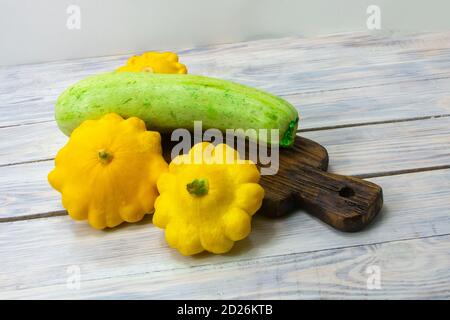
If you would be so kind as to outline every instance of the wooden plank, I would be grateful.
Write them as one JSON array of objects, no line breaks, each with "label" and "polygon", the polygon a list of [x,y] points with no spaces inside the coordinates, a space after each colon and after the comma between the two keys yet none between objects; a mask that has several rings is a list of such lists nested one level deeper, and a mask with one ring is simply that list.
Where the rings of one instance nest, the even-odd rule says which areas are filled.
[{"label": "wooden plank", "polygon": [[[301,134],[320,143],[328,149],[330,157],[330,166],[329,171],[349,175],[375,174],[377,175],[396,170],[412,170],[416,168],[450,165],[450,118],[439,118],[426,120],[319,131],[305,132]],[[61,211],[58,192],[51,190],[46,177],[53,167],[53,161],[42,162],[0,167],[0,219],[32,215],[50,212]],[[5,164],[17,161],[30,161],[51,158],[64,143],[66,139],[55,127],[54,123],[28,125],[37,129],[27,130],[21,133],[27,137],[19,142],[9,137],[14,137],[20,132],[20,127],[2,128],[0,132],[10,131],[2,139],[2,143],[0,147],[0,163]]]},{"label": "wooden plank", "polygon": [[51,188],[47,181],[47,175],[50,171],[54,161],[47,161],[8,167],[0,167],[0,221],[13,217],[15,218],[26,217],[64,210],[62,206],[60,194]]},{"label": "wooden plank", "polygon": [[[263,89],[282,96],[314,91],[337,90],[348,88],[375,86],[418,80],[450,77],[450,69],[447,62],[450,55],[450,34],[423,34],[412,36],[390,35],[378,35],[366,33],[342,34],[313,38],[286,38],[254,41],[184,50],[179,51],[182,61],[188,65],[191,74],[200,74],[232,80]],[[40,64],[0,67],[0,127],[19,124],[53,120],[53,106],[58,95],[71,84],[89,75],[113,70],[127,59],[128,55],[85,59]]]},{"label": "wooden plank", "polygon": [[[97,280],[87,280],[83,278],[85,269],[80,265],[80,289],[69,288],[64,281],[53,285],[22,288],[9,288],[0,292],[0,298],[5,299],[212,299],[376,299],[450,299],[450,253],[448,249],[450,245],[450,236],[446,236],[395,242],[316,252],[228,262],[218,265],[198,265],[188,268],[170,270],[158,272],[147,272],[128,276],[108,277]],[[373,270],[379,270],[380,280],[379,287],[373,287],[373,281],[369,278],[372,274]]]},{"label": "wooden plank", "polygon": [[299,112],[301,118],[299,130],[308,130],[317,128],[343,126],[388,121],[393,121],[443,115],[450,115],[450,79],[433,80],[408,82],[403,82],[381,86],[364,87],[345,90],[327,91],[287,96],[285,98],[295,106]]},{"label": "wooden plank", "polygon": [[[205,254],[194,257],[184,257],[168,247],[164,239],[162,231],[150,224],[150,216],[140,223],[124,225],[109,231],[94,230],[85,223],[76,222],[65,216],[0,223],[0,260],[2,264],[0,271],[0,296],[26,295],[27,291],[37,287],[56,286],[60,295],[67,294],[64,290],[69,266],[76,265],[81,268],[83,281],[136,276],[144,281],[147,274],[161,274],[164,270],[175,276],[176,270],[204,266],[219,270],[224,268],[223,263],[233,264],[238,268],[255,259],[278,257],[315,251],[424,237],[450,234],[450,217],[448,213],[448,200],[450,196],[450,169],[395,176],[382,177],[370,180],[382,186],[385,192],[385,207],[379,218],[365,231],[352,234],[338,232],[300,211],[280,219],[270,219],[259,216],[254,218],[252,235],[247,239],[237,243],[235,248],[228,254],[220,256]],[[440,277],[439,273],[427,271],[428,266],[421,266],[426,270],[418,275]],[[401,254],[396,261],[396,256],[393,252],[389,260],[384,263],[399,263],[402,259]],[[264,269],[267,264],[263,261],[258,260],[251,263]],[[96,294],[105,295],[107,290],[97,285]],[[277,277],[276,268],[271,271],[273,277]],[[224,284],[219,281],[217,289]],[[349,250],[359,256],[358,251]],[[319,272],[317,282],[322,277]],[[310,259],[304,256],[299,260]],[[418,272],[415,268],[410,274]],[[118,279],[117,286],[122,287]],[[143,281],[148,287],[152,285]],[[153,278],[156,287],[157,279]],[[346,284],[341,289],[346,290]]]},{"label": "wooden plank", "polygon": [[0,166],[23,162],[38,161],[54,158],[58,150],[66,143],[68,138],[59,130],[55,122],[45,122],[43,123],[37,123],[29,125],[23,125],[10,127],[0,128]]},{"label": "wooden plank", "polygon": [[448,151],[450,147],[450,118],[436,118],[424,120],[384,124],[307,132],[300,134],[319,143],[327,148],[330,156],[330,162],[329,171],[350,175],[377,175],[381,173],[431,167],[446,166],[450,165],[450,155]]},{"label": "wooden plank", "polygon": [[[345,174],[363,174],[369,172],[388,171],[431,166],[448,165],[450,157],[447,151],[450,143],[450,117],[437,118],[415,121],[382,124],[306,132],[300,134],[305,137],[314,140],[327,148],[330,154],[331,164],[336,171]],[[67,141],[67,137],[61,133],[54,122],[48,122],[35,124],[2,128],[0,130],[0,166],[33,161],[40,161],[53,158],[57,152]]]}]

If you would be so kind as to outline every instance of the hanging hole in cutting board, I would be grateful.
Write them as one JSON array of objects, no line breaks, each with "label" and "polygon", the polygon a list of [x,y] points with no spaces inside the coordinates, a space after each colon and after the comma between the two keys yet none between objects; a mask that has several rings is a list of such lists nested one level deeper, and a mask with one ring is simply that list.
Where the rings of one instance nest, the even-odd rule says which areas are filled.
[{"label": "hanging hole in cutting board", "polygon": [[339,190],[339,194],[341,197],[348,198],[352,196],[354,196],[355,193],[353,189],[349,187],[345,186]]}]

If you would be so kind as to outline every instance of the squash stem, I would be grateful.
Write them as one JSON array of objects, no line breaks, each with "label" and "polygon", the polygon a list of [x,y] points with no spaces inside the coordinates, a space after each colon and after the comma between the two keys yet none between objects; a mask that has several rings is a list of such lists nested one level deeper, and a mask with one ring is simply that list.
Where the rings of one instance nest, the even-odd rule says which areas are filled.
[{"label": "squash stem", "polygon": [[199,179],[194,179],[190,184],[189,182],[186,186],[187,191],[191,194],[195,196],[202,196],[208,193],[209,189],[209,184],[207,179],[201,178]]},{"label": "squash stem", "polygon": [[284,134],[280,142],[280,146],[286,148],[291,147],[295,141],[296,133],[298,125],[299,118],[297,117],[296,119],[290,122],[288,128]]},{"label": "squash stem", "polygon": [[98,151],[98,156],[100,160],[103,164],[107,164],[110,163],[113,157],[112,154],[108,153],[105,149],[102,149]]}]

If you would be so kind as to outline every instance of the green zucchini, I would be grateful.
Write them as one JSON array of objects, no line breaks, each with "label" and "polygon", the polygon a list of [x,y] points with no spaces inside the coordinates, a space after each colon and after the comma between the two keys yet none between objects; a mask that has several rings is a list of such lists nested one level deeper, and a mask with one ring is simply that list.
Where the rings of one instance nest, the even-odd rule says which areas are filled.
[{"label": "green zucchini", "polygon": [[[298,118],[297,110],[285,100],[260,90],[232,82],[203,76],[189,75],[113,72],[89,77],[80,81],[62,93],[56,103],[55,114],[58,125],[62,132],[68,135],[86,119],[96,119],[107,113],[114,112],[124,117],[135,116],[145,121],[148,129],[163,132],[170,132],[175,129],[180,128],[193,129],[194,121],[201,120],[203,129],[215,128],[225,132],[226,129],[279,129],[279,146],[286,147],[292,146],[296,133]],[[270,135],[265,136],[248,134],[248,138],[255,140],[259,139],[271,143]]]}]

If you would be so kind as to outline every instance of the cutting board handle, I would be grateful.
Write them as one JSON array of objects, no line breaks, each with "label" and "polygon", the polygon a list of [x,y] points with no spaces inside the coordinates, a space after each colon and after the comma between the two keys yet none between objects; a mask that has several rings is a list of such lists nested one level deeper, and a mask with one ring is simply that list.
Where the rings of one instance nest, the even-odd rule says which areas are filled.
[{"label": "cutting board handle", "polygon": [[302,166],[292,171],[290,177],[290,181],[293,185],[295,200],[309,213],[315,216],[330,225],[342,231],[351,232],[358,231],[365,227],[377,214],[381,208],[383,203],[383,195],[381,187],[371,182],[357,178],[329,173],[309,166]]}]

